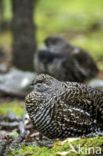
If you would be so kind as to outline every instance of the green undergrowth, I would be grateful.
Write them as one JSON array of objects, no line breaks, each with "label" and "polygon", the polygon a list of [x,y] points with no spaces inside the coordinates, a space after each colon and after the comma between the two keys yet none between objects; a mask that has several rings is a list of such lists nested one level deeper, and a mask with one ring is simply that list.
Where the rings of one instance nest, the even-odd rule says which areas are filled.
[{"label": "green undergrowth", "polygon": [[[99,68],[103,70],[103,41],[103,15],[102,17],[103,11],[103,0],[64,0],[66,1],[60,0],[53,1],[49,0],[40,0],[39,2],[38,0],[34,11],[34,18],[37,28],[36,36],[37,38],[38,47],[39,47],[43,46],[42,41],[49,35],[56,34],[60,35],[73,44],[83,48],[87,50],[93,57],[97,63],[99,67]],[[0,34],[0,45],[12,45],[12,36],[11,32],[7,31],[8,32],[5,31]],[[12,11],[11,2],[7,0],[4,0],[5,6],[5,20],[11,21],[12,17]]]},{"label": "green undergrowth", "polygon": [[[95,138],[83,139],[77,140],[70,143],[68,142],[63,145],[59,146],[55,146],[55,147],[49,149],[45,147],[41,147],[29,146],[22,145],[22,146],[19,150],[15,151],[11,151],[13,152],[9,153],[9,156],[13,156],[17,155],[28,156],[26,155],[31,156],[58,156],[63,155],[64,152],[66,155],[67,156],[77,156],[81,155],[82,156],[87,155],[91,155],[96,156],[94,155],[98,154],[102,156],[103,154],[103,137],[93,137]],[[75,150],[75,152],[71,152],[71,145]],[[79,146],[81,149],[81,151],[79,151]]]},{"label": "green undergrowth", "polygon": [[7,114],[9,110],[13,111],[13,113],[19,116],[22,116],[24,111],[24,108],[20,106],[20,104],[16,102],[9,102],[11,103],[6,103],[0,104],[0,115],[7,115]]},{"label": "green undergrowth", "polygon": [[[39,40],[41,40],[45,38],[47,36],[51,34],[59,34],[64,33],[67,35],[71,32],[83,32],[90,29],[92,26],[100,24],[98,25],[101,25],[102,24],[103,18],[101,15],[103,14],[103,1],[101,0],[64,0],[66,1],[60,0],[52,1],[52,3],[51,0],[39,0],[36,7],[36,11],[34,11],[34,17],[37,24],[38,29],[37,36]],[[85,35],[87,35],[86,33]]]}]

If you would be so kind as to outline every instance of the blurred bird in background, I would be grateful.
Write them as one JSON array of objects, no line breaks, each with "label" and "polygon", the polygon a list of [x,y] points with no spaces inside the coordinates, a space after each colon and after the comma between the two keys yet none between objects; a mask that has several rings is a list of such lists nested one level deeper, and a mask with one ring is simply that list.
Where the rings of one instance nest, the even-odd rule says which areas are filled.
[{"label": "blurred bird in background", "polygon": [[43,49],[37,51],[34,58],[34,67],[36,72],[39,73],[45,73],[50,75],[53,76],[59,80],[64,81],[80,82],[84,82],[91,78],[95,77],[98,72],[98,69],[96,64],[92,57],[90,56],[88,52],[83,49],[77,47],[72,45],[62,38],[58,36],[48,36],[44,41],[46,47]]}]

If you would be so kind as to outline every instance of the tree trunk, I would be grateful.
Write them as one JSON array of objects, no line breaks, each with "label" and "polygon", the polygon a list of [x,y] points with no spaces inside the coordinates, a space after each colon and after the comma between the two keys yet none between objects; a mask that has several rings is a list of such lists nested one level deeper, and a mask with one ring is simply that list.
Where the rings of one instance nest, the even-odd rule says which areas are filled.
[{"label": "tree trunk", "polygon": [[36,1],[37,0],[12,0],[13,17],[12,21],[12,25],[13,41],[13,65],[18,68],[22,70],[34,71],[33,70],[33,61],[34,53],[36,49],[35,30],[36,29],[35,25],[33,21],[33,16],[34,8]]}]

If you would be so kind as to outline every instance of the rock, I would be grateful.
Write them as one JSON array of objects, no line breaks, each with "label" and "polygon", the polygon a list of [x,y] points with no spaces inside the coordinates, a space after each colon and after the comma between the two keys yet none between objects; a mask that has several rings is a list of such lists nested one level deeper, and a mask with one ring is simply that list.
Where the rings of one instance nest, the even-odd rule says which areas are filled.
[{"label": "rock", "polygon": [[15,68],[11,68],[11,69],[8,73],[4,74],[0,74],[0,92],[1,96],[3,94],[12,95],[10,96],[24,97],[30,92],[31,88],[29,85],[32,80],[35,76],[36,74],[29,72],[24,72],[19,70]]},{"label": "rock", "polygon": [[91,80],[88,84],[89,86],[93,88],[97,88],[101,90],[103,90],[103,80],[99,79],[95,79]]},{"label": "rock", "polygon": [[8,70],[8,65],[5,63],[1,63],[0,66],[0,73],[6,73]]}]

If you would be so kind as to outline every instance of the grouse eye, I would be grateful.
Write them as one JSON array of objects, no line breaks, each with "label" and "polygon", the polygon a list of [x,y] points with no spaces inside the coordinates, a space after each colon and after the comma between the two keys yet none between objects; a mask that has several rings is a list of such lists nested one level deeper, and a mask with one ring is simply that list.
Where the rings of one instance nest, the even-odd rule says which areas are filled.
[{"label": "grouse eye", "polygon": [[39,83],[38,82],[37,87],[41,87],[41,83]]},{"label": "grouse eye", "polygon": [[42,83],[44,81],[40,79],[35,82],[37,83]]},{"label": "grouse eye", "polygon": [[41,83],[44,81],[42,80],[33,80],[30,84],[30,86],[32,86],[36,84]]}]

